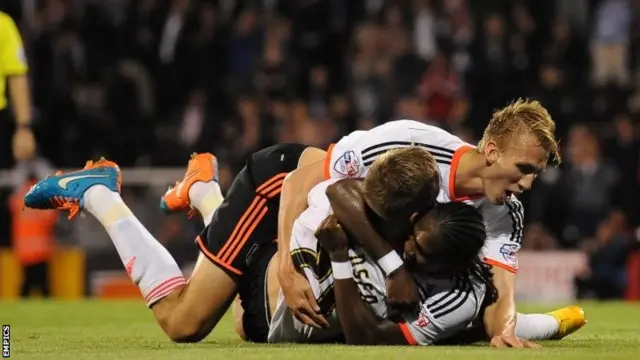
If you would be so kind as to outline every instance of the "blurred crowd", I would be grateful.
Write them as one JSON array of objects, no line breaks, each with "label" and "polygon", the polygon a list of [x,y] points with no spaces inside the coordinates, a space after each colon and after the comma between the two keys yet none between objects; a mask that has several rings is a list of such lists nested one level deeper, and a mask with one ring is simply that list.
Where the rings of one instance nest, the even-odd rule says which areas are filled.
[{"label": "blurred crowd", "polygon": [[[440,126],[471,142],[476,142],[493,111],[518,96],[540,99],[556,120],[565,160],[560,168],[547,170],[524,200],[527,206],[525,246],[534,249],[579,248],[593,255],[579,283],[624,282],[624,258],[637,237],[635,230],[640,222],[640,145],[640,1],[636,0],[134,0],[5,0],[0,3],[19,23],[29,59],[39,153],[58,167],[76,167],[89,158],[105,155],[124,166],[183,166],[192,151],[212,151],[222,160],[222,184],[228,184],[248,153],[276,142],[299,142],[324,147],[352,130],[369,128],[393,119],[408,118]],[[600,279],[600,268],[611,278]]]}]

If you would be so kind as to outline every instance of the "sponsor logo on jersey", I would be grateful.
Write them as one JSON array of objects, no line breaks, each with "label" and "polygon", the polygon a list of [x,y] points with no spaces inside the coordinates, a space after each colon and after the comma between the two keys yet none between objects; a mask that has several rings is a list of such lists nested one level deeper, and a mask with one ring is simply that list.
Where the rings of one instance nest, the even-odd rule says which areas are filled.
[{"label": "sponsor logo on jersey", "polygon": [[356,155],[354,151],[350,150],[344,153],[339,159],[335,162],[333,167],[335,171],[342,175],[349,176],[356,176],[359,172],[360,162]]},{"label": "sponsor logo on jersey", "polygon": [[517,258],[516,256],[519,249],[519,245],[517,244],[505,244],[500,248],[500,252],[508,264],[514,267],[517,267]]}]

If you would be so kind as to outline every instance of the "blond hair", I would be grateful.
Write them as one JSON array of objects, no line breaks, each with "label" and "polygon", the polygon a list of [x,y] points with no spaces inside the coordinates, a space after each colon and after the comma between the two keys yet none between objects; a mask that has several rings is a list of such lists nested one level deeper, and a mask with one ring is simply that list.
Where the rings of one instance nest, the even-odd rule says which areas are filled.
[{"label": "blond hair", "polygon": [[412,146],[410,147],[391,150],[379,156],[371,166],[364,181],[364,190],[367,203],[377,214],[386,219],[399,216],[409,215],[415,212],[420,212],[425,206],[432,207],[439,192],[440,184],[440,179],[437,165],[434,157],[423,148]]},{"label": "blond hair", "polygon": [[492,117],[488,125],[485,130],[478,146],[479,150],[483,150],[488,141],[494,141],[499,145],[504,146],[507,141],[515,135],[526,133],[533,135],[539,142],[541,147],[548,152],[551,162],[558,165],[561,161],[558,142],[555,136],[556,125],[545,107],[538,101],[519,98],[501,109],[494,112]]}]

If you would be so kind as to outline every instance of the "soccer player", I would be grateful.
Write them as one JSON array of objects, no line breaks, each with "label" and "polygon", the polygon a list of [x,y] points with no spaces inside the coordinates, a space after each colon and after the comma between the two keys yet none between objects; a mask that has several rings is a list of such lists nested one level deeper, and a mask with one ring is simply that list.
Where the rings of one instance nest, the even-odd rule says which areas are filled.
[{"label": "soccer player", "polygon": [[[337,222],[324,193],[327,185],[333,180],[315,186],[309,195],[309,207],[295,223],[291,251],[296,267],[309,281],[319,302],[332,326],[328,329],[316,329],[298,321],[281,296],[270,324],[268,340],[272,342],[328,342],[344,337],[348,344],[385,345],[432,344],[468,327],[478,314],[488,292],[487,302],[491,303],[498,296],[491,284],[488,267],[479,261],[477,254],[484,242],[485,233],[481,215],[471,206],[460,203],[442,204],[415,220],[414,230],[417,236],[404,241],[404,252],[407,259],[407,265],[421,290],[421,307],[394,315],[389,314],[386,303],[385,276],[374,260],[359,246],[348,246],[345,234],[340,239],[330,240]],[[351,279],[348,288],[341,287],[345,279]],[[451,232],[454,227],[460,232]]]},{"label": "soccer player", "polygon": [[[89,161],[83,170],[49,177],[35,185],[25,197],[25,205],[32,208],[46,209],[55,208],[69,210],[71,218],[82,209],[92,214],[107,230],[130,277],[139,287],[160,326],[172,340],[183,342],[199,341],[210,333],[238,293],[242,299],[249,298],[248,292],[255,291],[252,277],[245,273],[252,262],[267,244],[273,243],[276,238],[278,199],[282,181],[288,172],[316,157],[313,149],[298,144],[286,144],[269,147],[249,156],[246,165],[237,176],[224,200],[217,183],[217,162],[211,154],[196,155],[190,160],[184,180],[164,195],[160,206],[169,212],[195,208],[202,216],[206,227],[196,242],[202,253],[188,282],[170,254],[153,237],[133,215],[120,196],[121,173],[116,164],[103,159],[95,163]],[[401,171],[397,174],[403,181],[394,195],[409,204],[416,203],[416,197],[432,205],[439,189],[434,157],[419,149],[399,153],[407,167],[416,176],[410,177]],[[329,326],[323,315],[314,318],[322,325]],[[407,211],[405,204],[398,203],[397,212]],[[248,340],[254,340],[254,334],[247,333]]]},{"label": "soccer player", "polygon": [[[437,160],[441,181],[440,202],[465,201],[481,210],[487,230],[487,238],[481,253],[482,260],[492,266],[493,280],[499,292],[498,301],[486,309],[483,320],[493,347],[524,347],[523,342],[515,336],[516,316],[514,295],[517,266],[516,255],[521,246],[523,225],[523,207],[515,196],[530,188],[534,179],[546,166],[549,161],[560,162],[558,146],[555,136],[555,124],[545,108],[538,101],[518,100],[494,113],[478,146],[474,147],[442,129],[409,120],[392,121],[367,131],[355,131],[329,148],[326,158],[296,170],[288,176],[283,187],[278,239],[290,239],[293,222],[307,205],[305,199],[297,194],[308,192],[314,185],[327,178],[348,178],[361,177],[368,173],[372,163],[382,154],[392,149],[414,145],[426,148]],[[390,301],[405,305],[418,299],[417,290],[401,259],[388,242],[384,241],[367,219],[363,197],[354,195],[349,181],[341,181],[328,188],[327,193],[339,222],[378,262],[388,276],[387,288]],[[281,262],[279,276],[284,293],[298,293],[308,285],[288,280],[295,276],[290,263]],[[584,323],[584,316],[578,311],[561,311],[562,322],[576,324],[566,330],[573,331]],[[306,304],[300,296],[287,300],[292,308],[302,308]],[[380,214],[385,210],[385,203],[371,204],[371,209]]]},{"label": "soccer player", "polygon": [[[464,334],[485,306],[490,305],[497,299],[497,293],[491,282],[491,276],[487,265],[480,263],[477,253],[483,245],[486,235],[481,215],[470,205],[457,202],[438,205],[418,222],[414,230],[419,236],[407,242],[406,254],[416,254],[407,258],[406,265],[413,275],[420,291],[420,308],[418,312],[407,312],[392,321],[373,311],[362,294],[360,272],[351,258],[346,235],[335,216],[325,219],[316,233],[319,242],[323,249],[328,252],[333,272],[336,307],[347,344],[381,345],[421,345],[444,344],[458,334]],[[552,316],[544,314],[518,314],[518,321],[515,332],[518,336],[531,339],[550,339],[558,334],[561,324]],[[385,283],[381,280],[376,288],[384,290]],[[526,340],[521,340],[529,347],[538,347]],[[447,280],[456,284],[442,287]],[[374,269],[381,271],[370,258]]]},{"label": "soccer player", "polygon": [[[440,204],[423,216],[417,216],[413,228],[416,235],[401,242],[407,265],[421,290],[421,308],[391,316],[386,305],[385,276],[374,260],[364,252],[360,246],[347,244],[346,237],[332,212],[325,194],[326,187],[336,180],[328,180],[314,187],[308,197],[309,206],[295,222],[290,251],[296,269],[307,278],[331,325],[330,328],[318,329],[300,322],[272,286],[263,287],[263,278],[274,278],[277,269],[272,258],[276,250],[276,244],[269,245],[247,271],[254,280],[252,294],[243,300],[243,307],[250,312],[250,321],[244,318],[244,330],[254,335],[257,341],[323,343],[343,340],[350,344],[385,345],[423,345],[438,344],[463,331],[475,320],[482,307],[492,303],[497,296],[487,265],[482,263],[477,255],[483,245],[486,234],[482,217],[474,207],[460,202]],[[517,334],[526,338],[549,339],[557,335],[562,324],[548,314],[518,314]],[[275,312],[269,310],[276,303]],[[383,223],[373,221],[382,227]]]}]

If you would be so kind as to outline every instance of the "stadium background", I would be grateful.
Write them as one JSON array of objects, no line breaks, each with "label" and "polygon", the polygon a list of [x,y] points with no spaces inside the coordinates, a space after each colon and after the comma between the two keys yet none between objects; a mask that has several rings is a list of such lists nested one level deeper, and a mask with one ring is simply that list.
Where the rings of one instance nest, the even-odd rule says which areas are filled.
[{"label": "stadium background", "polygon": [[[476,142],[494,109],[521,95],[540,99],[557,122],[565,161],[559,169],[548,169],[525,197],[524,252],[520,259],[519,298],[536,301],[566,301],[575,295],[574,278],[580,278],[580,296],[640,299],[640,260],[636,251],[639,236],[640,128],[640,51],[640,1],[612,0],[481,0],[389,0],[221,0],[217,1],[195,0],[3,0],[0,7],[18,22],[28,56],[39,156],[27,162],[4,164],[0,179],[3,207],[14,188],[23,184],[26,176],[82,166],[86,159],[106,156],[124,167],[124,197],[139,218],[187,270],[197,255],[193,240],[201,225],[182,216],[164,217],[158,211],[159,196],[179,177],[191,151],[212,151],[221,161],[221,184],[226,188],[248,153],[277,142],[301,142],[324,147],[352,130],[369,128],[390,119],[409,118],[441,126],[471,142]],[[86,294],[107,297],[137,296],[137,288],[129,284],[112,244],[99,224],[89,217],[69,222],[61,215],[55,232],[58,251],[51,261],[53,294],[64,298]],[[7,248],[0,254],[0,297],[16,297],[20,283],[19,267],[11,251],[11,216],[4,207],[0,219],[0,244]],[[12,134],[1,134],[4,143]]]}]

